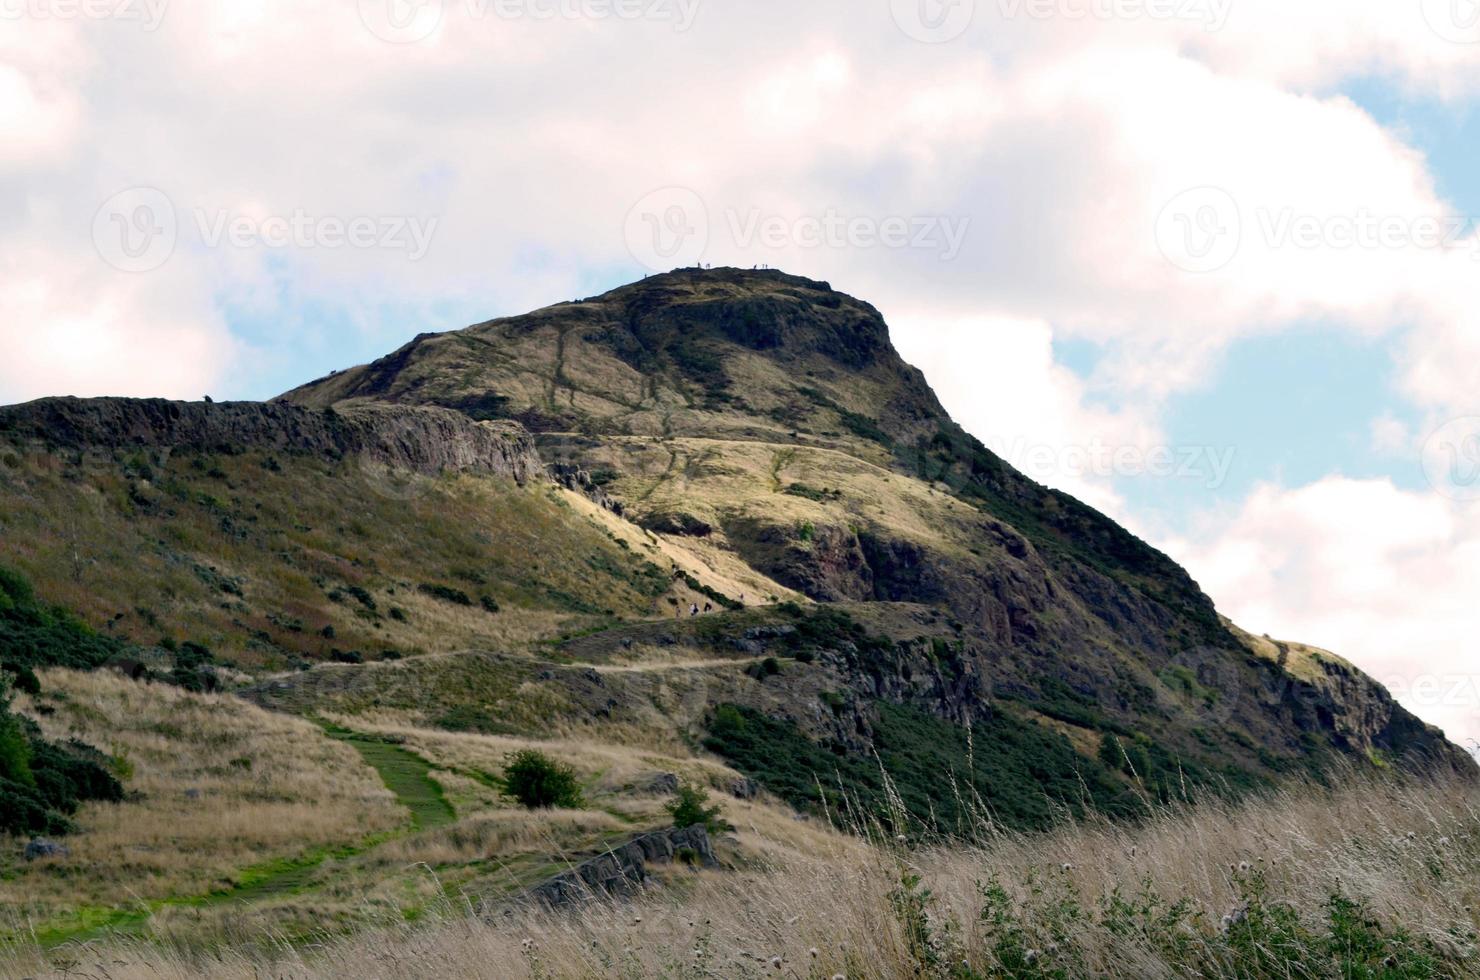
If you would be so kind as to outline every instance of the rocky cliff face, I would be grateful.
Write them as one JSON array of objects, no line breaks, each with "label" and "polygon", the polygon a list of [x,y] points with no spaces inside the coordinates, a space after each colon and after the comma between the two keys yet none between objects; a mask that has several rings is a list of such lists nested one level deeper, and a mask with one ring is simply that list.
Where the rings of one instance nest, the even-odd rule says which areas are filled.
[{"label": "rocky cliff face", "polygon": [[337,459],[350,456],[419,473],[466,472],[507,476],[522,484],[546,472],[530,437],[517,423],[478,422],[446,409],[368,404],[318,411],[287,404],[239,403],[186,403],[161,400],[52,398],[0,409],[0,435],[59,448],[144,448],[187,452],[236,454],[252,449]]}]

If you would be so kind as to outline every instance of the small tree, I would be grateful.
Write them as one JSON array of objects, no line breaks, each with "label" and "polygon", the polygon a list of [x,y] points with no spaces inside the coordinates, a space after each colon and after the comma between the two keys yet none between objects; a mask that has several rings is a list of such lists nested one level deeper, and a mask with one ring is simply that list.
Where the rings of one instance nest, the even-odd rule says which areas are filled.
[{"label": "small tree", "polygon": [[510,756],[505,771],[505,793],[527,808],[531,809],[560,807],[574,809],[583,805],[578,783],[573,769],[536,750],[523,750]]},{"label": "small tree", "polygon": [[664,806],[672,816],[675,826],[682,829],[701,824],[710,832],[718,832],[728,829],[728,825],[720,816],[719,806],[705,807],[709,794],[704,788],[682,782],[678,788],[676,798]]}]

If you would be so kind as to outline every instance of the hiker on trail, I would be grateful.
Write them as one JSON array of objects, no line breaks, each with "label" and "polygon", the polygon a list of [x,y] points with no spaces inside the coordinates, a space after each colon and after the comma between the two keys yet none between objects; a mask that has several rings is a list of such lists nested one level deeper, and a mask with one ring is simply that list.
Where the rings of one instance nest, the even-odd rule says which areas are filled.
[{"label": "hiker on trail", "polygon": [[691,605],[690,613],[691,617],[697,616],[699,613],[699,609],[696,603]]},{"label": "hiker on trail", "polygon": [[704,606],[704,612],[709,613],[713,611],[713,607],[711,603],[706,602]]}]

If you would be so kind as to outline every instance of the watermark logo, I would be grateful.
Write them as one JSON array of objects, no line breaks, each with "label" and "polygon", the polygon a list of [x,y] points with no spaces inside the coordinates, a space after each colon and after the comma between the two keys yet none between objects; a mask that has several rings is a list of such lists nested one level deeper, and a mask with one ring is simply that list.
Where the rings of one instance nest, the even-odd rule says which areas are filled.
[{"label": "watermark logo", "polygon": [[891,0],[891,13],[896,24],[905,35],[922,43],[941,44],[960,38],[971,26],[976,15],[976,0]]},{"label": "watermark logo", "polygon": [[774,250],[797,248],[808,250],[823,248],[914,250],[935,252],[942,261],[952,261],[959,256],[970,227],[969,216],[929,215],[892,215],[888,216],[850,215],[830,207],[820,214],[795,216],[769,215],[755,208],[746,211],[726,210],[726,226],[732,241],[739,248],[749,250],[756,246]]},{"label": "watermark logo", "polygon": [[776,214],[757,208],[726,208],[720,215],[720,221],[711,228],[710,210],[703,198],[689,188],[669,187],[648,194],[627,215],[624,232],[629,251],[643,265],[657,272],[698,264],[715,234],[725,235],[730,246],[743,252],[830,249],[862,249],[919,250],[933,253],[940,261],[953,261],[960,255],[970,227],[970,217],[934,214],[882,216],[844,212],[834,207],[812,214]]},{"label": "watermark logo", "polygon": [[1249,680],[1240,668],[1241,656],[1228,650],[1211,647],[1195,647],[1177,654],[1157,673],[1157,683],[1153,685],[1158,702],[1167,713],[1176,716],[1191,716],[1199,727],[1218,727],[1231,720]]},{"label": "watermark logo", "polygon": [[1458,44],[1480,44],[1480,0],[1421,0],[1422,13],[1431,30],[1444,40]]},{"label": "watermark logo", "polygon": [[1107,479],[1144,477],[1196,481],[1209,490],[1220,489],[1226,482],[1236,461],[1237,451],[1232,447],[1110,444],[1097,439],[1082,445],[1031,444],[1023,437],[988,442],[989,446],[998,447],[1003,458],[1021,472],[1039,482],[1047,482],[1066,475]]},{"label": "watermark logo", "polygon": [[268,215],[220,209],[194,208],[183,221],[170,197],[154,187],[137,187],[115,194],[97,212],[92,223],[92,237],[99,255],[110,265],[124,272],[141,273],[158,269],[172,257],[183,234],[193,234],[193,245],[209,250],[225,247],[244,249],[341,249],[401,251],[414,263],[423,259],[430,249],[440,218],[397,215],[316,215],[299,208],[288,214]]},{"label": "watermark logo", "polygon": [[1455,500],[1467,502],[1480,500],[1480,417],[1467,417],[1452,421],[1439,429],[1426,441],[1423,451],[1423,468],[1430,485],[1441,494]]},{"label": "watermark logo", "polygon": [[173,202],[163,192],[151,187],[137,187],[122,191],[105,202],[95,215],[92,226],[92,237],[97,252],[106,263],[121,271],[132,273],[150,272],[164,265],[174,253],[178,236],[177,216]]},{"label": "watermark logo", "polygon": [[1259,242],[1268,250],[1344,251],[1407,250],[1465,252],[1472,261],[1480,261],[1480,236],[1475,235],[1475,222],[1465,215],[1445,215],[1379,214],[1363,207],[1350,213],[1305,214],[1290,206],[1275,209],[1270,207],[1244,208],[1228,191],[1215,187],[1203,187],[1185,191],[1167,203],[1156,218],[1155,243],[1168,262],[1189,273],[1211,273],[1226,267],[1249,242]]},{"label": "watermark logo", "polygon": [[645,21],[672,24],[676,33],[687,32],[695,22],[702,0],[465,0],[468,15],[475,20],[487,19],[548,21],[553,20],[584,21]]},{"label": "watermark logo", "polygon": [[432,36],[441,24],[444,14],[444,0],[359,0],[358,7],[361,21],[375,36],[390,43],[403,44],[417,43]]},{"label": "watermark logo", "polygon": [[197,208],[193,212],[196,231],[203,246],[211,250],[224,245],[235,248],[301,249],[342,249],[403,251],[411,262],[418,262],[428,253],[439,222],[439,218],[398,215],[358,215],[347,218],[331,215],[314,215],[297,208],[291,214],[263,216]]},{"label": "watermark logo", "polygon": [[153,32],[159,28],[167,12],[170,0],[0,0],[0,20],[66,20],[137,22],[145,32]]},{"label": "watermark logo", "polygon": [[1229,192],[1220,188],[1208,186],[1186,190],[1174,197],[1159,213],[1155,225],[1155,239],[1160,250],[1168,261],[1183,271],[1200,274],[1215,272],[1227,266],[1239,251],[1243,234],[1242,219],[1238,203]]},{"label": "watermark logo", "polygon": [[666,271],[674,268],[697,265],[707,249],[709,238],[709,215],[707,205],[697,192],[684,187],[667,187],[655,191],[642,198],[627,214],[624,225],[624,235],[630,254],[641,264],[652,271]]}]

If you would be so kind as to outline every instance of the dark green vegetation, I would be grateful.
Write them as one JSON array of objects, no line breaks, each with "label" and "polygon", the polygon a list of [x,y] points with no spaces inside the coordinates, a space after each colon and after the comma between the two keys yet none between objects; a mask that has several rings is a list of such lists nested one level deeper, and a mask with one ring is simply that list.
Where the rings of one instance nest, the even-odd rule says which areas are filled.
[{"label": "dark green vegetation", "polygon": [[34,672],[36,668],[56,666],[84,670],[94,669],[124,651],[124,645],[115,639],[98,634],[65,609],[46,606],[37,600],[31,584],[15,570],[0,566],[0,670],[9,675],[17,689],[31,693],[40,691]]},{"label": "dark green vegetation", "polygon": [[506,766],[504,779],[506,795],[530,809],[562,808],[573,809],[583,806],[580,789],[575,772],[569,767],[536,750],[523,750],[510,756]]},{"label": "dark green vegetation", "polygon": [[727,823],[722,819],[720,806],[708,805],[709,793],[701,786],[685,782],[679,784],[675,799],[665,805],[673,820],[674,826],[682,829],[702,824],[710,833],[718,833],[728,828]]},{"label": "dark green vegetation", "polygon": [[8,700],[0,699],[0,834],[63,834],[72,829],[71,816],[82,801],[94,800],[116,802],[123,798],[122,786],[109,769],[108,761],[92,747],[73,741],[61,744],[46,741],[33,723],[12,714]]},{"label": "dark green vegetation", "polygon": [[827,749],[807,739],[795,727],[748,708],[722,704],[716,711],[704,745],[799,808],[830,810],[846,824],[893,819],[886,779],[911,818],[933,832],[949,835],[970,831],[981,815],[1010,829],[1045,829],[1070,816],[1082,816],[1089,807],[1111,814],[1130,815],[1145,808],[1123,782],[1112,778],[1107,769],[1076,754],[1066,738],[999,711],[967,730],[913,708],[878,702],[874,743],[878,761]]},{"label": "dark green vegetation", "polygon": [[1338,977],[1344,980],[1401,980],[1472,975],[1469,952],[1476,935],[1448,935],[1445,943],[1384,922],[1366,905],[1334,890],[1314,915],[1274,896],[1267,869],[1245,865],[1232,874],[1238,904],[1219,922],[1211,922],[1199,901],[1162,894],[1149,880],[1093,898],[1082,894],[1070,874],[1041,873],[1011,890],[995,876],[979,884],[979,924],[984,927],[989,964],[974,964],[964,957],[955,938],[961,924],[941,917],[938,902],[916,873],[904,871],[890,900],[908,944],[910,956],[921,975],[950,977],[954,980],[1072,980],[1093,974],[1089,947],[1112,948],[1128,941],[1150,948],[1162,963],[1184,976],[1281,977]]},{"label": "dark green vegetation", "polygon": [[61,745],[45,740],[36,724],[12,713],[8,683],[28,693],[39,694],[40,686],[33,669],[44,666],[63,666],[86,669],[98,666],[118,651],[118,644],[98,636],[64,611],[46,608],[38,603],[29,583],[16,572],[0,567],[0,659],[5,669],[0,681],[0,834],[63,834],[72,828],[69,818],[85,800],[118,802],[124,791],[105,758],[93,748],[74,740]]}]

